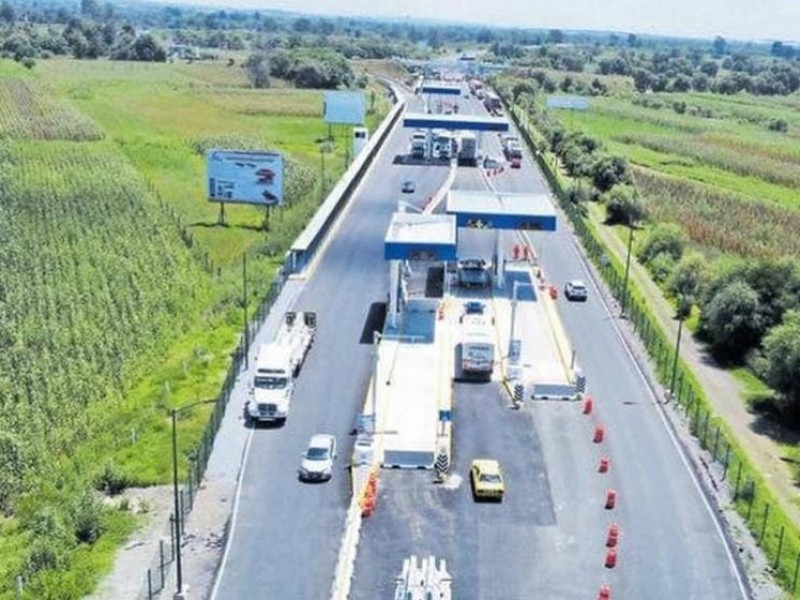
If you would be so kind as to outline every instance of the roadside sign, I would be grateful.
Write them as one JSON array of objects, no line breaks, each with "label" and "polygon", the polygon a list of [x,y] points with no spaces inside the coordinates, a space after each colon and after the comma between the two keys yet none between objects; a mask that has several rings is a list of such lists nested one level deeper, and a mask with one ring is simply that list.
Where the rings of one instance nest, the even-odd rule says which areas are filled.
[{"label": "roadside sign", "polygon": [[326,91],[324,95],[323,111],[325,123],[332,124],[360,125],[364,124],[366,111],[366,99],[363,91]]},{"label": "roadside sign", "polygon": [[283,204],[283,188],[284,170],[283,157],[280,153],[213,149],[206,152],[207,170],[207,194],[209,201],[224,203],[241,203],[271,206]]},{"label": "roadside sign", "polygon": [[440,409],[439,412],[439,421],[444,422],[451,422],[452,420],[452,410],[448,409]]},{"label": "roadside sign", "polygon": [[509,354],[509,362],[512,364],[518,364],[521,358],[521,339],[513,339],[510,341]]},{"label": "roadside sign", "polygon": [[589,107],[589,101],[587,98],[579,96],[560,96],[552,95],[547,97],[546,104],[547,108],[553,108],[579,110],[587,110]]}]

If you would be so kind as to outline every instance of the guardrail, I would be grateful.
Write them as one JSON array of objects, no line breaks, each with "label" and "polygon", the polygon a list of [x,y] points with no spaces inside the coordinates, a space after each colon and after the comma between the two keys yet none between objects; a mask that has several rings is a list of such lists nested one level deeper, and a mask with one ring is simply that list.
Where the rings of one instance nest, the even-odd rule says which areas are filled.
[{"label": "guardrail", "polygon": [[376,131],[366,147],[354,160],[341,178],[328,195],[323,203],[290,248],[284,268],[287,273],[297,273],[303,270],[311,260],[327,234],[331,225],[367,172],[374,158],[405,107],[405,103],[399,90],[390,82],[381,80],[389,88],[396,101],[395,105]]}]

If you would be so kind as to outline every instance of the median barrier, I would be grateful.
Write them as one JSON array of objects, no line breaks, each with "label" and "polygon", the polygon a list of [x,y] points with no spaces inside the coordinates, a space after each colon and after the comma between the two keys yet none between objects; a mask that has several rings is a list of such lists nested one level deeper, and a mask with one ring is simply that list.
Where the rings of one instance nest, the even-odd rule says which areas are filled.
[{"label": "median barrier", "polygon": [[295,241],[287,254],[284,270],[286,274],[299,273],[309,264],[339,214],[369,169],[374,159],[405,108],[405,102],[401,99],[401,95],[390,82],[382,81],[398,100],[361,153],[356,157]]}]

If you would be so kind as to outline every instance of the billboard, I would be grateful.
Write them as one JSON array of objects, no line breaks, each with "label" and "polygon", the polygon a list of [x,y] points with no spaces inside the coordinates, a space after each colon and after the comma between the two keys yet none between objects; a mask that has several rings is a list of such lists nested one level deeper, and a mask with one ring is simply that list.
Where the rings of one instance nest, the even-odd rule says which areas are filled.
[{"label": "billboard", "polygon": [[589,107],[589,101],[587,98],[578,96],[547,96],[546,105],[549,108],[554,108],[578,110],[587,110]]},{"label": "billboard", "polygon": [[272,152],[242,151],[211,149],[206,152],[207,168],[207,185],[208,199],[215,202],[256,204],[263,205],[281,205],[283,201],[283,158],[281,154]]},{"label": "billboard", "polygon": [[326,91],[324,97],[324,122],[330,124],[337,124],[360,125],[364,123],[366,110],[366,99],[363,91],[357,91],[353,92],[345,91]]}]

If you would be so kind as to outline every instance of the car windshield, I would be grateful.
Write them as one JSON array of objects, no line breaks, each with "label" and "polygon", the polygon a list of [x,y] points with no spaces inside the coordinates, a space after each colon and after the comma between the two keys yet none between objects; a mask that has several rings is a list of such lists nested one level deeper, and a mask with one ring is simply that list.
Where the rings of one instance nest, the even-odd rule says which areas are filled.
[{"label": "car windshield", "polygon": [[480,481],[485,483],[498,484],[502,482],[501,478],[499,474],[489,473],[482,473],[480,476]]},{"label": "car windshield", "polygon": [[254,383],[255,387],[261,389],[282,389],[286,387],[288,383],[288,379],[284,377],[268,376],[256,376]]},{"label": "car windshield", "polygon": [[312,447],[308,449],[306,455],[306,459],[314,461],[323,461],[328,459],[329,455],[329,451],[327,448],[317,447]]}]

